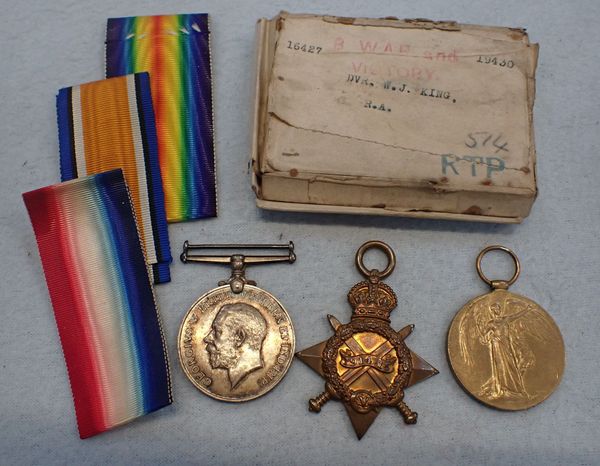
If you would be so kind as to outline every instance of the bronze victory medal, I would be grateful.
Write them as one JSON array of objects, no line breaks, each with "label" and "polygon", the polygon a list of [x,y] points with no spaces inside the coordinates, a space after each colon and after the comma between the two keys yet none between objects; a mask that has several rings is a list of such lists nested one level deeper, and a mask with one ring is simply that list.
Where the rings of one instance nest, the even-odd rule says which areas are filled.
[{"label": "bronze victory medal", "polygon": [[[404,342],[415,326],[409,325],[398,331],[391,328],[389,314],[397,306],[397,299],[393,290],[381,281],[391,273],[395,266],[395,255],[388,245],[379,241],[371,241],[362,245],[357,252],[356,261],[357,267],[368,280],[356,284],[348,294],[348,299],[354,311],[350,323],[343,324],[331,315],[327,317],[335,333],[328,340],[297,353],[298,357],[325,379],[325,391],[309,402],[309,411],[320,412],[322,406],[332,398],[341,400],[346,408],[358,438],[362,438],[383,407],[390,406],[397,408],[407,424],[416,424],[418,414],[412,411],[404,401],[404,389],[439,372],[410,350]],[[378,248],[385,252],[390,262],[383,272],[365,269],[362,258],[368,248]]]},{"label": "bronze victory medal", "polygon": [[[268,260],[254,260],[258,256],[245,256],[235,255],[230,258],[233,270],[231,279],[219,282],[220,286],[202,295],[191,307],[186,314],[181,325],[178,338],[178,350],[181,366],[189,379],[199,390],[215,399],[232,402],[248,401],[264,395],[277,385],[289,369],[295,349],[295,333],[290,317],[281,303],[272,295],[245,278],[243,271],[247,263],[264,263],[276,261],[273,256],[265,256]],[[216,256],[189,256],[184,246],[184,262],[196,261],[209,262]],[[290,250],[289,262],[295,258]]]},{"label": "bronze victory medal", "polygon": [[[565,364],[565,353],[563,340],[557,325],[547,312],[531,299],[507,291],[508,287],[516,280],[520,272],[520,264],[514,252],[503,246],[490,246],[481,251],[477,259],[477,269],[481,278],[492,288],[491,292],[469,301],[454,317],[448,333],[448,355],[451,367],[459,382],[467,392],[484,404],[503,410],[521,410],[530,408],[544,401],[556,388],[561,380]],[[487,280],[481,269],[481,259],[490,250],[501,250],[510,254],[515,264],[515,273],[509,281]]]}]

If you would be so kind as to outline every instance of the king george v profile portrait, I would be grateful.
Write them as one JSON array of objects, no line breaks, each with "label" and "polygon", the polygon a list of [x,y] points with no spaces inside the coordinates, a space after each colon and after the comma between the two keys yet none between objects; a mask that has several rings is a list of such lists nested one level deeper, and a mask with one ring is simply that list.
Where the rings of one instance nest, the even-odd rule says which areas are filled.
[{"label": "king george v profile portrait", "polygon": [[211,330],[204,339],[209,357],[210,366],[214,369],[226,369],[232,390],[252,372],[263,367],[262,347],[267,333],[267,325],[266,321],[259,311],[254,306],[244,303],[236,303],[223,305],[212,322]]}]

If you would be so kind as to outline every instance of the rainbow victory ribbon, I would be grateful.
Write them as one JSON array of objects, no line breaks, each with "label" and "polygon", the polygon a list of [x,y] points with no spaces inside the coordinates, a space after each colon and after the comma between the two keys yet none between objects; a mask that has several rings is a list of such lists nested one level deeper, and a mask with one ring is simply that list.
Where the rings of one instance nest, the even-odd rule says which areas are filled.
[{"label": "rainbow victory ribbon", "polygon": [[127,188],[120,169],[74,180],[28,192],[23,195],[35,233],[69,375],[80,436],[86,438],[123,424],[172,403],[171,385],[167,351]]},{"label": "rainbow victory ribbon", "polygon": [[168,222],[174,222],[216,216],[217,207],[216,202],[215,169],[213,130],[213,112],[209,20],[206,14],[143,16],[109,19],[107,26],[106,57],[106,75],[109,77],[144,71],[149,71],[156,119],[160,163]]},{"label": "rainbow victory ribbon", "polygon": [[151,269],[155,284],[170,281],[169,266],[172,260],[170,250],[162,184],[158,158],[158,148],[148,73],[139,73],[60,89],[57,98],[57,111],[59,132],[61,177],[63,181],[83,176],[121,168],[129,187],[148,265]]}]

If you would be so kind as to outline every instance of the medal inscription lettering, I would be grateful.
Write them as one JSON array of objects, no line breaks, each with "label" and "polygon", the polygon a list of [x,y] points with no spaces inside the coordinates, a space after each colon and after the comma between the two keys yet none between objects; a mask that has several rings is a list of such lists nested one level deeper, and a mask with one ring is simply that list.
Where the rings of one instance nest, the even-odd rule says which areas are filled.
[{"label": "medal inscription lettering", "polygon": [[276,363],[267,372],[264,376],[258,379],[257,383],[260,387],[264,387],[268,385],[279,377],[287,370],[287,366],[291,360],[293,352],[290,344],[286,343],[282,343],[278,354],[276,359]]},{"label": "medal inscription lettering", "polygon": [[194,346],[193,342],[194,324],[198,322],[198,319],[196,315],[192,313],[187,321],[184,334],[183,343],[185,362],[185,364],[195,380],[202,385],[206,387],[210,386],[212,380],[203,372],[202,372],[194,355]]},{"label": "medal inscription lettering", "polygon": [[246,401],[262,395],[274,387],[283,377],[289,368],[293,355],[295,343],[293,328],[287,312],[274,297],[262,289],[246,284],[241,293],[233,293],[229,285],[219,287],[202,296],[189,310],[179,334],[179,353],[184,371],[197,388],[212,397],[226,401]]},{"label": "medal inscription lettering", "polygon": [[393,369],[393,365],[397,360],[394,356],[387,354],[385,356],[381,357],[371,353],[354,354],[351,350],[340,350],[341,359],[340,364],[345,368],[360,368],[364,367],[373,368],[384,373],[390,373]]}]

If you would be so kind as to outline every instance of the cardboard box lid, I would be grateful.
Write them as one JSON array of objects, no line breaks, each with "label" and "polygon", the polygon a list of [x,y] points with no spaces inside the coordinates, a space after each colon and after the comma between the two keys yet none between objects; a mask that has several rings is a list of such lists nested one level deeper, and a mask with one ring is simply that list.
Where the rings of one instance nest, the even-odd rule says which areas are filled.
[{"label": "cardboard box lid", "polygon": [[[535,177],[535,152],[532,127],[532,114],[537,47],[521,29],[475,26],[446,22],[355,19],[281,13],[279,17],[259,25],[259,54],[253,159],[255,191],[261,199],[261,177],[266,174],[288,177],[331,177],[331,181],[364,184],[366,180],[389,186],[424,186],[441,183],[451,192],[498,194],[498,202],[506,193],[522,197],[524,206],[515,211],[515,218],[526,216],[537,192]],[[314,203],[308,192],[295,202]],[[482,209],[482,215],[495,216],[494,206]],[[405,205],[388,206],[391,210],[406,211]],[[451,209],[439,214],[461,214]],[[276,193],[270,200],[278,201]]]}]

